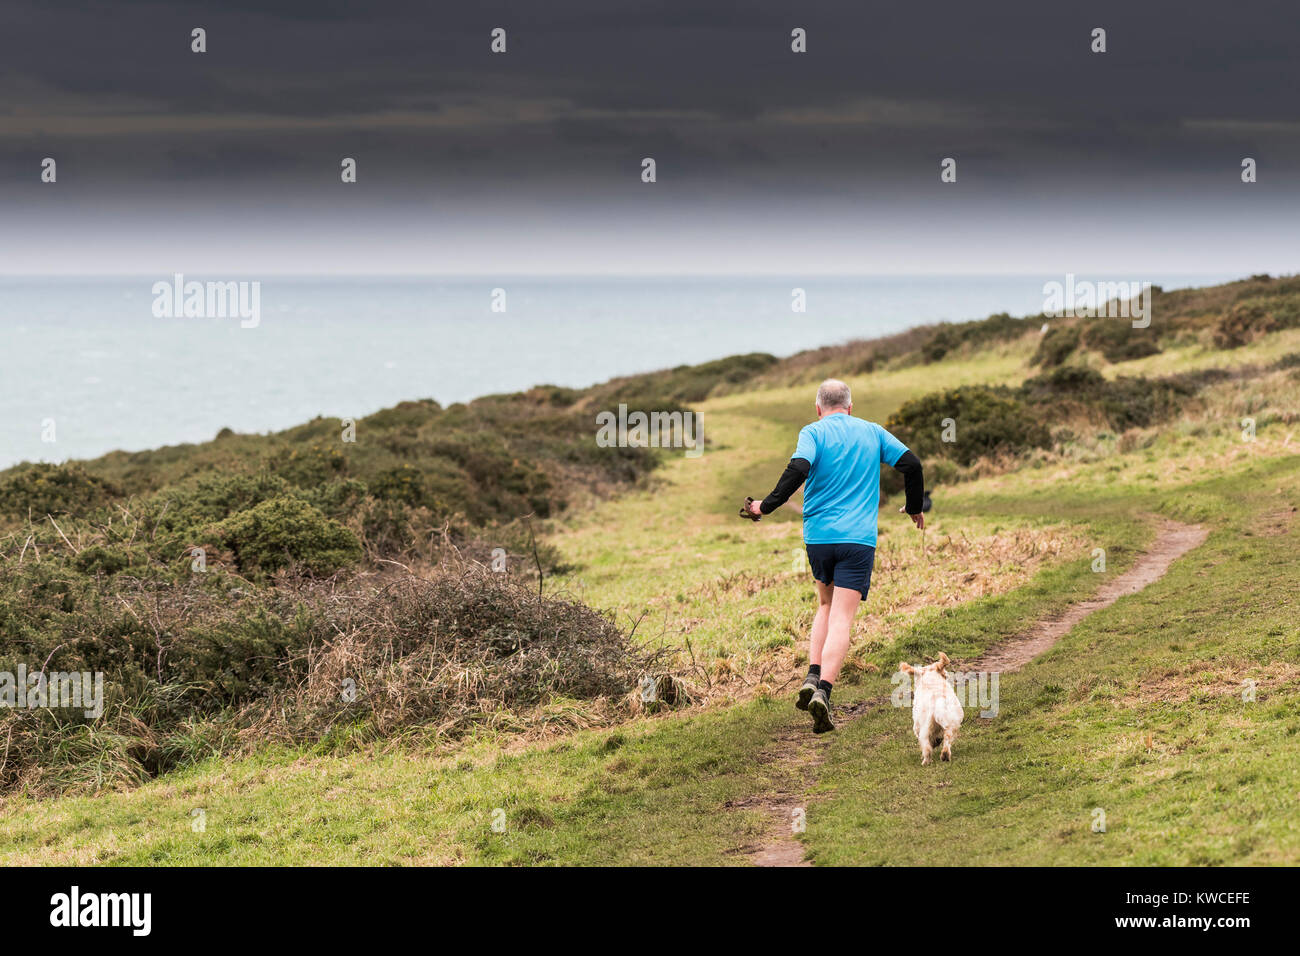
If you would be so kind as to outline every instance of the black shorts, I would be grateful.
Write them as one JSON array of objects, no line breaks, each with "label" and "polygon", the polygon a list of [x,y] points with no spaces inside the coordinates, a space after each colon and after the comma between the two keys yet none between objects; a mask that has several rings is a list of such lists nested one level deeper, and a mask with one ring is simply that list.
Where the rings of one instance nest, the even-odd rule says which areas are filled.
[{"label": "black shorts", "polygon": [[868,594],[874,562],[875,548],[867,545],[846,543],[834,544],[807,544],[806,549],[814,578],[821,583],[859,590],[864,600]]}]

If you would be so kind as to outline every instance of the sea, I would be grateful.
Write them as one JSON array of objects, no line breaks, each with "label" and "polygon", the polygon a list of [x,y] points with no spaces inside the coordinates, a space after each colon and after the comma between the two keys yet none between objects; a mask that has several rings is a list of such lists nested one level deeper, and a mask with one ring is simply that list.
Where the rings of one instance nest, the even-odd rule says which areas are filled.
[{"label": "sea", "polygon": [[[965,275],[777,277],[571,276],[460,277],[414,276],[183,276],[184,282],[257,282],[257,321],[226,315],[189,316],[161,301],[161,288],[175,286],[175,276],[0,276],[0,468],[24,461],[56,462],[212,439],[223,428],[255,433],[279,430],[320,416],[355,419],[405,400],[432,398],[445,405],[541,384],[581,387],[619,376],[756,351],[786,356],[805,349],[890,334],[918,324],[981,318],[997,312],[1037,316],[1044,306],[1044,283],[1065,279],[1059,275]],[[1105,281],[1146,280],[1168,289],[1225,282],[1234,276],[1106,276]]]}]

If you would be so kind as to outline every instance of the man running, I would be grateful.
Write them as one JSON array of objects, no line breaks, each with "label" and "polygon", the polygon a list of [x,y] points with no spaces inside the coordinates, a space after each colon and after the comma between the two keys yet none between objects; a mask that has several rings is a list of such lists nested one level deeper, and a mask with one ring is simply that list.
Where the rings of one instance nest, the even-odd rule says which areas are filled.
[{"label": "man running", "polygon": [[881,425],[851,416],[852,404],[849,385],[830,378],[820,385],[816,398],[817,421],[801,429],[795,452],[773,491],[762,502],[748,500],[742,514],[756,520],[780,507],[806,481],[803,510],[803,535],[819,601],[809,642],[810,669],[799,691],[795,706],[811,713],[815,734],[834,730],[829,697],[849,648],[852,622],[861,600],[868,595],[877,538],[880,466],[886,462],[904,474],[906,510],[918,529],[924,529],[922,464],[917,457]]}]

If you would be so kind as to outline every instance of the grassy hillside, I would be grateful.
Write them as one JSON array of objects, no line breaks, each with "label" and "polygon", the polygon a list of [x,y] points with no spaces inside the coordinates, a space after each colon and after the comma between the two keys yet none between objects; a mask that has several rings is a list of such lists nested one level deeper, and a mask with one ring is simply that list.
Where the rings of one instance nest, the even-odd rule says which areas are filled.
[{"label": "grassy hillside", "polygon": [[[1294,325],[1295,280],[1257,280],[1156,296],[1149,344],[1131,358],[1086,319],[1049,325],[1079,331],[1074,346],[1047,350],[1040,317],[942,326],[782,359],[754,355],[571,391],[544,388],[446,409],[414,402],[358,422],[355,443],[336,442],[340,423],[317,422],[278,436],[224,436],[208,444],[0,475],[0,505],[8,514],[0,568],[1,670],[20,659],[130,648],[136,697],[126,712],[149,729],[47,727],[23,741],[34,764],[8,749],[0,858],[7,862],[739,862],[773,827],[761,799],[775,790],[806,796],[806,849],[816,862],[1293,862],[1300,858],[1296,833],[1277,812],[1298,782],[1277,757],[1299,728],[1293,587],[1300,332]],[[1147,543],[1155,514],[1205,523],[1211,538],[1155,585],[1084,621],[1054,651],[1003,683],[1003,712],[992,722],[969,717],[953,764],[919,769],[906,713],[872,710],[830,739],[807,740],[804,760],[772,759],[772,738],[806,722],[788,703],[813,605],[793,508],[755,526],[733,517],[742,495],[767,493],[811,411],[811,385],[831,372],[851,381],[858,415],[890,423],[924,454],[936,505],[924,537],[889,506],[882,512],[878,570],[838,696],[845,703],[885,693],[898,658],[967,657],[1095,590],[1094,548],[1107,549],[1107,574],[1120,573]],[[487,579],[538,635],[560,620],[618,651],[603,683],[530,682],[536,693],[508,700],[502,691],[522,654],[515,614],[484,630],[464,579],[500,540],[516,573]],[[593,414],[632,397],[631,406],[696,409],[709,439],[704,456],[596,446]],[[383,687],[385,706],[322,716],[308,690],[347,671],[312,669],[328,634],[344,629],[360,652],[398,638],[405,673],[362,664],[363,687]],[[450,614],[476,656],[436,659],[472,679],[468,697],[426,700],[429,644]],[[409,573],[439,588],[442,614],[390,615]],[[206,671],[149,672],[162,642],[150,608]],[[255,638],[271,669],[247,673],[218,700],[227,666]],[[672,677],[673,707],[645,708],[635,682],[646,672]],[[288,693],[305,726],[291,732],[264,717]],[[176,710],[167,688],[202,686],[205,707]],[[569,647],[545,643],[546,674],[569,674]],[[345,611],[360,601],[390,623],[373,633]],[[62,775],[29,786],[57,743]],[[189,551],[197,543],[212,549],[208,574],[191,573]],[[936,441],[940,416],[958,419],[957,443]],[[276,682],[282,661],[303,661],[294,683]],[[1094,807],[1106,808],[1108,832],[1090,831]],[[1255,702],[1240,699],[1244,680],[1258,681]],[[107,758],[140,763],[128,776]],[[0,716],[3,733],[28,714]]]}]

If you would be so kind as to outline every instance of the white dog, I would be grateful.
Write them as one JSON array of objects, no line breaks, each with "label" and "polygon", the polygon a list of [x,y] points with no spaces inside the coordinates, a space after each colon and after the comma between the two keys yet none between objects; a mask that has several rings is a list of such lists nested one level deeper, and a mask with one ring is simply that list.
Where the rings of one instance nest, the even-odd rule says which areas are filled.
[{"label": "white dog", "polygon": [[941,760],[952,760],[951,747],[963,718],[963,707],[947,676],[946,667],[951,661],[942,651],[937,662],[916,669],[906,662],[900,663],[900,671],[914,676],[913,695],[913,730],[920,744],[923,765],[928,764],[934,747],[942,743]]}]

